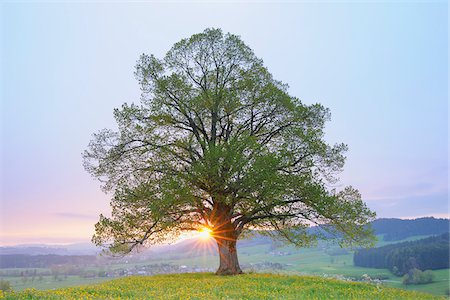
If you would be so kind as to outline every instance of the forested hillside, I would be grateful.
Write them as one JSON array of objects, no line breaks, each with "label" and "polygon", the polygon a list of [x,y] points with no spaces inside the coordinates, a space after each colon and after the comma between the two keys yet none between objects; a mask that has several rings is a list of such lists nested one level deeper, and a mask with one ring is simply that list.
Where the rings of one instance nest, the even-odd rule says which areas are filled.
[{"label": "forested hillside", "polygon": [[431,217],[424,218],[421,218],[409,220],[397,219],[378,219],[372,222],[372,227],[377,235],[382,234],[385,241],[395,241],[404,239],[412,236],[425,235],[437,235],[449,232],[450,220],[448,219],[438,219]]},{"label": "forested hillside", "polygon": [[420,270],[449,268],[449,232],[441,235],[414,241],[393,244],[377,248],[367,249],[361,249],[355,252],[354,257],[354,264],[361,267],[380,268],[387,268],[397,275],[402,275],[415,268]]}]

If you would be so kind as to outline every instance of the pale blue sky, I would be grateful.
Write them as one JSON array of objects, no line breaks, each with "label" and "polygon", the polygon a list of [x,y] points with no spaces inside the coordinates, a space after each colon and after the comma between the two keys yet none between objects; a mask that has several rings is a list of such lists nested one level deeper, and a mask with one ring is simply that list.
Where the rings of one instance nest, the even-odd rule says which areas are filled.
[{"label": "pale blue sky", "polygon": [[289,84],[291,94],[308,103],[320,102],[331,109],[332,120],[327,127],[327,141],[349,144],[348,160],[342,177],[342,185],[351,184],[360,190],[367,203],[381,217],[448,216],[448,10],[446,1],[421,1],[388,3],[384,1],[313,3],[309,1],[292,3],[147,3],[65,3],[5,2],[1,3],[1,169],[0,244],[39,242],[68,242],[89,240],[99,213],[109,211],[108,195],[101,194],[98,184],[83,170],[81,155],[93,133],[103,128],[114,128],[112,110],[125,102],[139,101],[139,87],[133,76],[134,64],[142,52],[161,57],[176,42],[208,27],[217,27],[240,36],[263,60],[275,78]]}]

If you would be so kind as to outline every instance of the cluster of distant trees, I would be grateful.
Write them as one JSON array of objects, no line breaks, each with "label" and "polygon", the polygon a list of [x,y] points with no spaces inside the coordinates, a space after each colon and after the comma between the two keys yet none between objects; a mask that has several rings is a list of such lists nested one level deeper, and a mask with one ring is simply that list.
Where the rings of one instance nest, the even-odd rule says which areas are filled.
[{"label": "cluster of distant trees", "polygon": [[2,279],[0,279],[0,291],[7,292],[11,291],[12,289],[10,282]]},{"label": "cluster of distant trees", "polygon": [[377,248],[367,249],[361,249],[354,252],[354,264],[357,266],[375,268],[387,268],[397,275],[403,275],[414,269],[424,270],[431,269],[431,270],[438,269],[449,268],[449,232],[441,235],[414,241],[398,243]]},{"label": "cluster of distant trees", "polygon": [[55,265],[69,264],[74,265],[81,265],[92,264],[96,262],[96,256],[90,255],[33,255],[11,254],[5,255],[0,255],[0,268],[46,268]]},{"label": "cluster of distant trees", "polygon": [[434,275],[431,270],[422,271],[414,268],[414,269],[409,270],[409,272],[404,275],[403,278],[403,284],[407,285],[414,284],[424,284],[433,282],[434,279]]},{"label": "cluster of distant trees", "polygon": [[372,222],[371,224],[375,234],[383,234],[383,240],[388,241],[395,241],[404,239],[409,237],[421,235],[438,235],[449,232],[450,222],[448,219],[438,219],[430,217],[411,220],[393,219],[378,219]]}]

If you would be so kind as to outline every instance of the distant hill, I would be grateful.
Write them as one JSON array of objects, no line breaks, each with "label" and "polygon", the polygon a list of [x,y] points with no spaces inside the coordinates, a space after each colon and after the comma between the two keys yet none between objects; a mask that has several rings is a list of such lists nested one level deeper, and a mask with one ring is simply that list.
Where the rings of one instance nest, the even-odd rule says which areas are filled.
[{"label": "distant hill", "polygon": [[66,248],[54,247],[50,247],[46,245],[32,245],[30,246],[16,246],[0,247],[0,255],[47,255],[51,254],[62,255],[67,255],[71,254]]},{"label": "distant hill", "polygon": [[[413,220],[391,219],[378,219],[372,223],[375,235],[384,235],[384,241],[392,241],[401,240],[410,237],[427,235],[438,235],[449,231],[450,220],[446,219],[438,219],[430,217],[431,218],[421,218]],[[206,253],[216,255],[216,244],[214,240],[200,241],[194,238],[181,241],[171,245],[163,245],[156,247],[152,247],[148,250],[142,252],[143,256],[149,256],[156,254],[164,253],[164,255],[170,254],[172,258],[189,257],[193,257],[203,255]],[[260,245],[269,245],[274,243],[272,239],[264,235],[255,230],[251,235],[243,239],[238,240],[237,245],[238,249]],[[316,226],[309,229],[312,234],[320,231],[322,235],[327,236],[326,232]]]},{"label": "distant hill", "polygon": [[96,256],[90,255],[56,255],[52,254],[44,255],[35,255],[13,254],[5,254],[0,256],[0,268],[46,268],[55,265],[69,264],[79,266],[92,264],[96,262]]},{"label": "distant hill", "polygon": [[[421,218],[413,220],[391,219],[377,219],[372,224],[375,234],[384,236],[384,241],[392,241],[401,240],[409,237],[421,235],[438,235],[449,231],[450,224],[450,220],[431,218]],[[96,255],[102,250],[89,243],[81,243],[83,244],[60,245],[56,246],[52,245],[21,245],[5,247],[0,247],[0,255],[16,254],[31,255],[47,255],[51,254],[62,255]],[[154,246],[146,250],[142,250],[141,253],[134,254],[131,256],[144,258],[160,253],[171,254],[175,258],[181,256],[198,256],[207,253],[216,253],[216,245],[214,240],[200,242],[196,239],[187,239],[174,244]],[[272,244],[274,242],[270,238],[255,231],[250,236],[238,241],[238,249],[251,246]],[[313,233],[321,230],[317,227],[311,227],[309,230]]]},{"label": "distant hill", "polygon": [[59,255],[95,255],[99,253],[100,249],[95,246],[91,243],[75,243],[77,244],[61,245],[32,244],[27,244],[21,245],[0,247],[0,255],[16,254],[31,255],[48,255],[52,254]]},{"label": "distant hill", "polygon": [[384,241],[396,241],[408,238],[408,237],[424,235],[438,235],[449,232],[450,224],[450,219],[439,219],[431,217],[427,217],[425,218],[421,218],[408,220],[398,219],[388,219],[384,218],[375,220],[372,224],[375,234],[380,235],[382,233]]}]

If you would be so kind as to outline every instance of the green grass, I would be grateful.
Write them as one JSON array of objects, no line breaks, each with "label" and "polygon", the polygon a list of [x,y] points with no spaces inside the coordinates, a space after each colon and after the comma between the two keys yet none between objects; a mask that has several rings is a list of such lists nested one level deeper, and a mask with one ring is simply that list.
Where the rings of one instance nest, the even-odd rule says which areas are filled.
[{"label": "green grass", "polygon": [[445,269],[441,270],[436,270],[432,271],[435,276],[434,282],[427,284],[412,285],[404,286],[402,283],[402,278],[398,277],[391,281],[387,282],[387,285],[392,287],[399,288],[403,288],[407,290],[412,290],[429,293],[437,295],[444,295],[449,287],[450,282],[449,275],[449,269]]},{"label": "green grass", "polygon": [[376,236],[378,240],[376,244],[376,247],[379,247],[391,244],[400,243],[398,242],[414,241],[425,238],[430,237],[430,235],[419,235],[406,238],[401,240],[391,241],[383,241],[384,235],[378,235]]},{"label": "green grass", "polygon": [[99,283],[103,281],[110,280],[110,278],[83,278],[79,276],[68,276],[65,278],[61,276],[60,279],[55,280],[53,276],[43,276],[41,281],[37,279],[32,282],[30,278],[25,282],[22,277],[4,277],[0,278],[1,279],[9,281],[13,289],[17,291],[20,291],[31,287],[39,290],[52,289],[74,286]]},{"label": "green grass", "polygon": [[[248,246],[238,249],[241,266],[250,267],[250,270],[257,270],[251,266],[267,262],[283,264],[284,270],[278,270],[264,269],[257,272],[283,273],[293,275],[342,276],[346,278],[360,278],[365,273],[372,278],[383,277],[387,278],[385,285],[402,289],[413,290],[444,296],[449,283],[449,269],[432,271],[435,275],[435,282],[429,284],[404,286],[401,278],[394,275],[387,269],[362,268],[353,265],[353,253],[331,256],[326,253],[325,248],[331,249],[338,248],[338,246],[332,246],[322,243],[316,248],[297,248],[290,246],[273,249],[267,244]],[[184,265],[194,267],[217,269],[219,259],[213,247],[210,252],[206,251],[203,256],[189,257],[185,252],[183,257],[179,252],[174,259],[174,253],[162,253],[153,255],[149,260],[129,263],[115,263],[102,267],[107,269],[132,268],[139,266],[167,263],[180,266]],[[81,278],[77,276],[70,276],[66,279],[61,281],[55,280],[50,276],[46,277],[40,282],[36,280],[23,282],[21,277],[14,277],[0,276],[2,279],[10,281],[14,289],[18,291],[28,288],[49,289],[85,284],[89,284],[103,281],[106,278]],[[274,251],[290,252],[292,255],[280,256],[274,256],[269,252]],[[23,271],[23,269],[9,269],[8,272]],[[379,244],[386,244],[386,242],[381,242],[383,237],[379,237]],[[37,271],[50,272],[47,268]],[[91,270],[98,271],[101,269],[93,267]],[[417,239],[420,237],[413,237],[408,240]]]},{"label": "green grass", "polygon": [[2,295],[4,299],[137,299],[444,299],[432,295],[378,286],[369,284],[349,282],[310,276],[293,276],[266,274],[250,274],[235,276],[218,276],[207,273],[198,273],[196,274],[183,274],[148,276],[133,276],[105,282],[99,284],[47,291],[30,290]]}]

